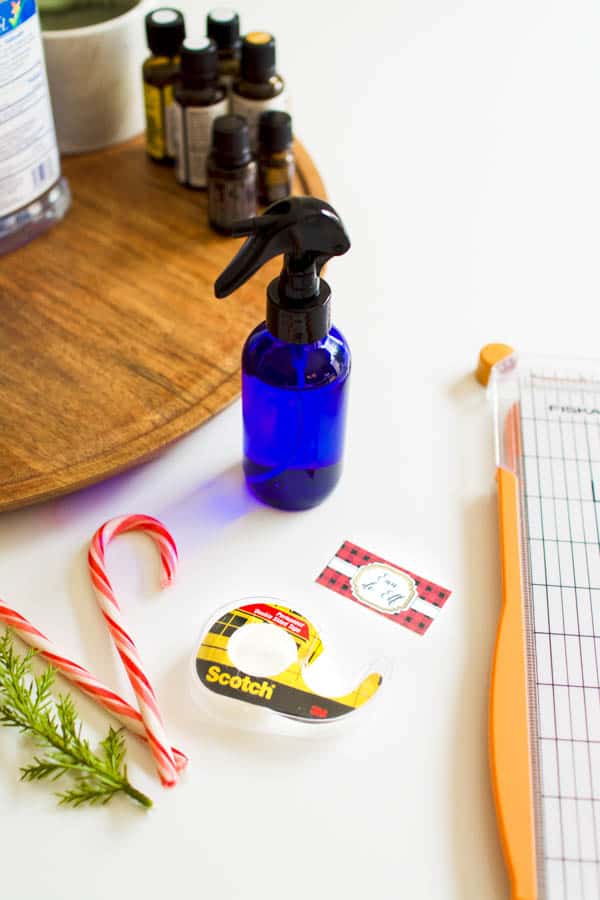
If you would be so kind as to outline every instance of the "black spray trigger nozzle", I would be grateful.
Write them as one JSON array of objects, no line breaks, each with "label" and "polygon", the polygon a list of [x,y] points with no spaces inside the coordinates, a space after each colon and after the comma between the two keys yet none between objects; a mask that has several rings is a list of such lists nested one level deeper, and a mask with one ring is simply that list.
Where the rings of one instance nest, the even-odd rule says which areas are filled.
[{"label": "black spray trigger nozzle", "polygon": [[258,217],[254,217],[247,219],[239,220],[232,225],[230,233],[232,237],[238,237],[249,236],[255,233],[260,227],[258,224],[262,219]]},{"label": "black spray trigger nozzle", "polygon": [[283,254],[284,260],[280,276],[269,284],[267,292],[267,324],[272,333],[289,342],[302,343],[321,339],[328,331],[330,320],[329,302],[331,293],[327,284],[320,279],[321,268],[332,257],[344,254],[350,247],[350,241],[341,220],[335,210],[325,201],[310,196],[288,198],[274,203],[261,216],[233,223],[232,236],[248,238],[215,283],[215,296],[225,298],[240,287],[268,261]]},{"label": "black spray trigger nozzle", "polygon": [[215,283],[215,295],[220,298],[227,296],[243,284],[265,263],[277,255],[284,255],[285,259],[280,278],[280,287],[283,295],[292,300],[308,299],[316,295],[319,289],[319,275],[323,266],[332,256],[341,255],[349,250],[350,242],[342,222],[334,209],[327,202],[311,197],[291,197],[272,204],[263,215],[234,223],[232,233],[235,237],[248,236],[247,240]]}]

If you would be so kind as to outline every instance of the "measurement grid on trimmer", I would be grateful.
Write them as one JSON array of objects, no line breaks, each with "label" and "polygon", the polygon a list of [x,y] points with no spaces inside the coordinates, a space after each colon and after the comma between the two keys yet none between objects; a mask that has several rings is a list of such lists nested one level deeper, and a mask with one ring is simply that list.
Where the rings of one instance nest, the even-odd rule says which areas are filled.
[{"label": "measurement grid on trimmer", "polygon": [[524,509],[527,522],[529,553],[528,619],[529,694],[537,704],[537,714],[533,720],[534,752],[534,781],[536,785],[541,894],[547,900],[598,900],[600,896],[600,425],[600,384],[531,375],[520,382]]}]

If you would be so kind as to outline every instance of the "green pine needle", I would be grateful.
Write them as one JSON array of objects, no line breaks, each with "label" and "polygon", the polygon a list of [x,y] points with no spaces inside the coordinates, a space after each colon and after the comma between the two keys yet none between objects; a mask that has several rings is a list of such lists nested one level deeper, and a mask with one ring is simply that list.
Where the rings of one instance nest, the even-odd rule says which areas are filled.
[{"label": "green pine needle", "polygon": [[71,779],[72,787],[57,794],[60,804],[75,807],[86,805],[104,805],[119,793],[124,793],[146,808],[152,807],[152,801],[129,783],[125,762],[126,748],[122,732],[111,727],[95,753],[87,740],[82,735],[82,727],[70,694],[53,697],[52,689],[55,679],[55,670],[48,665],[39,675],[33,671],[32,662],[35,652],[30,649],[23,657],[15,652],[11,634],[7,631],[0,638],[0,725],[14,728],[33,737],[36,745],[45,752],[34,758],[32,763],[21,768],[21,781],[57,780],[65,776]]}]

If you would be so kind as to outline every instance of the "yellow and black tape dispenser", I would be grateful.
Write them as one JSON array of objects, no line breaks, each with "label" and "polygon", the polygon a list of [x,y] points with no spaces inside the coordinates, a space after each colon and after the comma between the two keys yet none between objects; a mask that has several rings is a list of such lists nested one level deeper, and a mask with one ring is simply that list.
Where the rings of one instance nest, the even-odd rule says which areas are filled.
[{"label": "yellow and black tape dispenser", "polygon": [[[382,682],[382,675],[375,672],[370,674],[351,692],[339,697],[327,697],[314,692],[305,681],[303,675],[305,667],[310,666],[323,651],[323,644],[316,628],[304,615],[264,598],[246,602],[221,614],[210,623],[202,638],[195,660],[195,673],[202,686],[212,693],[264,708],[289,718],[303,722],[319,722],[340,719],[362,706],[376,693]],[[236,667],[229,654],[229,641],[243,627],[263,623],[281,628],[292,637],[297,649],[297,657],[290,665],[278,674],[268,678],[256,677]]]}]

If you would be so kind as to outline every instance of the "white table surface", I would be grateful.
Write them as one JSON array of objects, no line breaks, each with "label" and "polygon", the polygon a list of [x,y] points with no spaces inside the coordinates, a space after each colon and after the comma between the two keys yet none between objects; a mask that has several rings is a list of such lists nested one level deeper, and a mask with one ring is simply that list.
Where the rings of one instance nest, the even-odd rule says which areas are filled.
[{"label": "white table surface", "polygon": [[[172,741],[189,752],[193,763],[177,788],[161,790],[145,748],[129,741],[131,779],[156,800],[149,815],[120,800],[104,810],[57,810],[47,785],[19,785],[16,770],[29,756],[12,732],[0,732],[0,823],[3,893],[13,898],[216,897],[232,900],[297,900],[301,898],[489,900],[509,896],[491,800],[486,739],[488,678],[500,597],[492,434],[486,398],[471,376],[481,344],[500,339],[526,351],[594,356],[598,351],[600,157],[598,44],[600,8],[591,2],[420,2],[359,4],[305,0],[301,4],[239,1],[244,29],[267,28],[277,35],[281,71],[290,83],[297,132],[311,151],[354,243],[350,254],[330,265],[336,322],[350,341],[354,357],[345,475],[334,495],[314,511],[290,515],[261,507],[244,492],[240,463],[241,429],[239,401],[158,459],[77,495],[0,517],[1,595],[101,677],[127,694],[129,688],[96,609],[86,570],[86,546],[98,524],[119,513],[143,512],[157,516],[172,530],[181,550],[181,576],[168,594],[158,591],[155,550],[144,537],[123,537],[109,551],[110,572],[159,694]],[[190,700],[189,671],[196,633],[214,608],[252,593],[271,593],[313,614],[327,629],[333,651],[360,652],[360,638],[394,662],[394,676],[365,724],[333,739],[307,741],[242,733],[208,722]],[[346,537],[453,589],[448,605],[423,639],[312,584],[324,564]],[[93,704],[77,699],[93,734],[109,723]],[[197,3],[181,3],[191,26]]]}]

